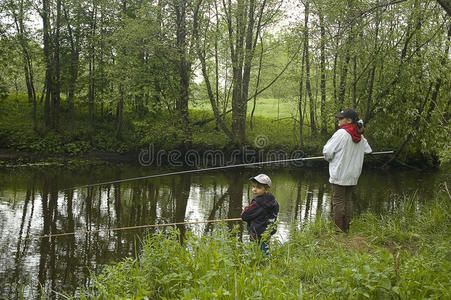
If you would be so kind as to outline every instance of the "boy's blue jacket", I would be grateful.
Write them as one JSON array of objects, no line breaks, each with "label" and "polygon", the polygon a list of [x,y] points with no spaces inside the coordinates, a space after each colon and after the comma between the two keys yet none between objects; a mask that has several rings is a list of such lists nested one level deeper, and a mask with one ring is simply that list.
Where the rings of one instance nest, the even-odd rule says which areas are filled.
[{"label": "boy's blue jacket", "polygon": [[254,238],[261,238],[261,234],[265,231],[268,225],[276,220],[279,210],[279,205],[274,196],[270,193],[265,193],[264,195],[255,197],[249,205],[245,207],[241,215],[243,221],[247,222],[247,228],[249,235]]}]

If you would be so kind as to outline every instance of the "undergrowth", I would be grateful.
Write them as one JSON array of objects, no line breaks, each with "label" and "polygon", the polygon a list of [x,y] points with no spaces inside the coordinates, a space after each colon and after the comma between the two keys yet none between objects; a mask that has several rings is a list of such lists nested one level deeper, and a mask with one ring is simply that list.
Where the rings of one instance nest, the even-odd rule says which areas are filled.
[{"label": "undergrowth", "polygon": [[143,243],[143,250],[138,259],[128,259],[106,268],[103,273],[95,278],[95,285],[82,293],[82,298],[113,299],[348,299],[450,299],[451,292],[451,202],[447,194],[442,194],[433,203],[420,205],[408,198],[401,201],[399,212],[388,216],[379,216],[367,213],[355,218],[349,235],[336,235],[332,226],[328,220],[321,218],[298,231],[293,227],[289,241],[282,244],[275,240],[271,241],[269,256],[262,255],[257,245],[241,241],[236,230],[229,231],[226,226],[219,226],[210,236],[200,236],[188,234],[182,244],[177,230],[148,236]]}]

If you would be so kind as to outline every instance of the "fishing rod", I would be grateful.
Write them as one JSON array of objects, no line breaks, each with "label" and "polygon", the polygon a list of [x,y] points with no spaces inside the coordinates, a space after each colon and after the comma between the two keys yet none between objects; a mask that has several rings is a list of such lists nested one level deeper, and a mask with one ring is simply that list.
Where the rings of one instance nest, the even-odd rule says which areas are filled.
[{"label": "fishing rod", "polygon": [[51,234],[31,237],[25,238],[25,240],[41,239],[45,238],[58,237],[74,235],[81,234],[96,233],[100,232],[119,231],[126,230],[139,229],[155,227],[161,227],[181,225],[188,225],[208,223],[230,222],[235,221],[241,221],[241,218],[231,218],[229,219],[219,219],[215,220],[197,221],[179,222],[160,224],[155,224],[141,225],[125,227],[107,228],[98,229],[92,230],[80,231],[64,233]]},{"label": "fishing rod", "polygon": [[[175,175],[201,172],[205,171],[240,167],[276,163],[313,160],[324,159],[324,156],[316,156],[316,157],[288,159],[282,160],[277,160],[261,162],[240,164],[208,168],[193,170],[189,170],[159,174],[137,177],[124,179],[81,186],[63,190],[67,190],[111,184],[144,179],[161,177]],[[149,228],[154,227],[154,228],[179,225],[188,225],[208,223],[229,222],[243,220],[240,218],[233,218],[229,219],[222,219],[201,221],[179,222],[160,224],[155,224],[141,225],[125,227],[107,228],[74,232],[51,234],[26,238],[25,240],[40,239],[44,238],[68,236],[72,235],[93,233],[102,232],[116,231],[138,229]],[[395,151],[383,151],[381,152],[372,152],[371,155],[391,154]]]},{"label": "fishing rod", "polygon": [[[317,160],[324,159],[324,156],[314,156],[316,157],[286,159],[282,160],[276,160],[260,162],[239,164],[223,166],[182,171],[172,172],[160,174],[149,175],[137,177],[123,179],[105,182],[96,183],[68,188],[61,190],[64,191],[92,187],[96,186],[113,184],[132,181],[140,180],[145,179],[162,177],[176,175],[204,172],[207,171],[225,169],[231,168],[251,166],[268,164],[283,163],[289,162],[304,161]],[[382,151],[380,152],[373,152],[368,154],[372,155],[392,154],[395,151]]]}]

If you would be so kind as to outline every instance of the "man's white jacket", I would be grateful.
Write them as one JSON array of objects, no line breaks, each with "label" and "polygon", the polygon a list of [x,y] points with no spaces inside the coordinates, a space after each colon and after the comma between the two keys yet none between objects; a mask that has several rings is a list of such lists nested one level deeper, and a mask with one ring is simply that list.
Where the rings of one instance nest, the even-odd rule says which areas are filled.
[{"label": "man's white jacket", "polygon": [[354,143],[350,134],[344,129],[339,129],[334,134],[327,142],[323,149],[323,153],[325,160],[329,162],[329,172],[330,176],[329,181],[330,183],[344,186],[351,186],[356,185],[361,172],[365,153],[371,153],[372,149],[362,134],[361,141],[357,143]]}]

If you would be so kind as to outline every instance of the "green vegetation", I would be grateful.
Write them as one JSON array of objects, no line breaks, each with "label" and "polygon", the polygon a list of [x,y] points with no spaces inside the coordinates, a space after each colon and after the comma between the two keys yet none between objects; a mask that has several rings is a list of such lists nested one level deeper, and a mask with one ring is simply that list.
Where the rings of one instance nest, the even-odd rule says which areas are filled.
[{"label": "green vegetation", "polygon": [[[115,1],[7,0],[0,3],[0,101],[4,100],[0,139],[7,152],[18,150],[75,155],[91,151],[112,152],[133,152],[151,141],[159,149],[227,149],[253,145],[256,136],[264,134],[270,139],[269,147],[300,148],[307,153],[317,150],[334,129],[333,114],[346,107],[354,107],[366,122],[367,133],[374,150],[399,149],[395,157],[407,163],[429,166],[451,161],[449,144],[451,108],[449,104],[450,84],[449,42],[451,38],[449,7],[441,1],[347,1],[315,0],[292,5],[278,1],[203,1],[170,0],[152,1]],[[16,95],[25,95],[29,101],[15,107],[9,106]],[[255,123],[249,119],[256,98]],[[198,124],[207,117],[215,122]]]},{"label": "green vegetation", "polygon": [[[130,153],[135,154],[150,144],[154,145],[155,149],[180,149],[185,141],[183,127],[174,120],[168,112],[162,111],[151,113],[141,117],[137,117],[131,112],[126,112],[124,119],[124,133],[121,139],[112,134],[115,129],[114,118],[106,112],[104,117],[96,119],[94,130],[91,130],[88,120],[89,116],[86,107],[81,103],[76,103],[76,110],[71,112],[65,109],[67,104],[63,101],[63,110],[61,118],[65,120],[58,131],[53,130],[46,133],[35,131],[31,120],[32,108],[25,95],[11,95],[0,101],[0,110],[9,112],[0,119],[0,143],[5,150],[54,155],[76,156],[90,152],[107,152]],[[296,127],[293,119],[276,120],[272,111],[268,110],[255,116],[253,129],[248,128],[249,147],[267,150],[276,149],[281,149],[289,152],[299,148],[299,141],[296,137]],[[211,149],[232,150],[227,136],[221,131],[215,129],[215,121],[202,125],[193,125],[191,147],[200,151]],[[312,153],[318,153],[328,136],[320,136],[310,139],[308,144],[302,149]],[[193,124],[212,118],[212,113],[206,110],[190,110],[190,118]],[[278,101],[268,100],[265,105],[273,105]],[[285,103],[283,110],[288,112],[288,107]],[[231,121],[228,116],[225,120],[229,125]],[[38,119],[44,118],[42,114],[38,114]]]},{"label": "green vegetation", "polygon": [[[274,119],[288,118],[291,117],[295,118],[298,114],[297,109],[296,102],[287,99],[267,98],[258,98],[256,102],[256,107],[255,111],[254,116],[261,116]],[[211,106],[209,102],[205,101],[197,101],[193,106],[194,109],[200,110],[207,111],[211,110]],[[253,101],[249,101],[247,104],[247,115],[250,116],[252,111],[253,105]]]},{"label": "green vegetation", "polygon": [[229,231],[226,226],[220,227],[209,236],[197,236],[189,233],[181,245],[177,231],[149,236],[144,242],[143,250],[138,259],[128,259],[105,269],[103,273],[95,278],[95,288],[84,292],[83,298],[111,299],[116,298],[139,299],[318,299],[388,299],[392,298],[409,299],[445,299],[451,297],[451,247],[451,198],[444,193],[432,203],[419,205],[410,197],[405,197],[396,213],[388,216],[377,216],[365,213],[352,222],[350,235],[334,235],[334,230],[325,218],[318,218],[316,222],[306,225],[301,232],[292,227],[290,240],[282,244],[272,241],[270,255],[264,258],[255,244],[239,241],[234,230]]}]

